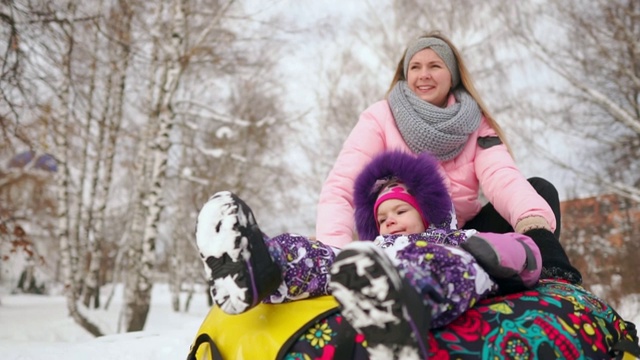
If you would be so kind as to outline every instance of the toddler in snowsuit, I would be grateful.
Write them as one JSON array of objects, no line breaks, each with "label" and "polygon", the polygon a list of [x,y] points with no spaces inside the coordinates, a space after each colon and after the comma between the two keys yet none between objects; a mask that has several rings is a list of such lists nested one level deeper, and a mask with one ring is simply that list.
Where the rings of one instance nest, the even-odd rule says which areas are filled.
[{"label": "toddler in snowsuit", "polygon": [[354,241],[341,250],[296,234],[283,234],[270,239],[261,232],[249,207],[234,194],[224,191],[213,195],[199,213],[196,234],[197,244],[209,278],[214,301],[225,313],[236,314],[249,310],[260,302],[279,303],[321,295],[333,294],[341,305],[343,317],[358,331],[365,334],[371,358],[421,358],[426,356],[426,339],[429,328],[446,325],[482,298],[498,290],[508,292],[534,286],[540,274],[541,263],[539,250],[530,238],[518,233],[496,234],[456,229],[452,204],[435,159],[426,153],[418,156],[400,152],[386,152],[373,159],[356,180],[354,194],[358,232],[361,239],[375,239],[375,241]]}]

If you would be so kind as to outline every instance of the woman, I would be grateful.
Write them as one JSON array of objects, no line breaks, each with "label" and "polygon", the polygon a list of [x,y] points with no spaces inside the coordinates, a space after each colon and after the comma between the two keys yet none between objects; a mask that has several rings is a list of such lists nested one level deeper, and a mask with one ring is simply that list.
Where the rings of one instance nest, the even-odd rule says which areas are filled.
[{"label": "woman", "polygon": [[[417,153],[429,152],[438,158],[453,201],[459,227],[488,232],[505,232],[514,231],[531,237],[541,250],[543,259],[543,278],[563,279],[576,284],[581,283],[581,275],[571,264],[558,240],[560,228],[559,201],[554,187],[547,181],[537,178],[527,180],[517,168],[499,126],[491,116],[475,88],[461,56],[451,42],[439,33],[431,33],[412,41],[399,62],[386,99],[374,104],[364,111],[345,143],[321,191],[316,222],[316,239],[340,248],[353,240],[355,227],[352,191],[355,177],[374,156],[386,150],[399,150]],[[483,208],[479,199],[480,189],[490,202]]]}]

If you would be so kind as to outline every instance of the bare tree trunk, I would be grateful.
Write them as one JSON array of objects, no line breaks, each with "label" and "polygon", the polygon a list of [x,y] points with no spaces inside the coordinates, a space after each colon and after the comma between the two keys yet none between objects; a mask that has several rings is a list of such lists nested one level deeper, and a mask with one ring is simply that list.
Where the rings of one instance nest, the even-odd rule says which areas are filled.
[{"label": "bare tree trunk", "polygon": [[74,23],[62,22],[61,27],[66,37],[67,50],[63,57],[62,65],[65,76],[64,85],[60,97],[64,110],[56,130],[55,137],[57,159],[61,169],[57,174],[58,192],[58,238],[60,242],[61,263],[64,274],[64,284],[67,301],[67,306],[70,316],[80,325],[95,336],[103,335],[98,327],[92,323],[80,313],[77,307],[77,285],[76,276],[78,261],[77,244],[70,240],[70,225],[69,206],[70,196],[69,192],[70,174],[68,163],[69,144],[66,137],[71,125],[72,112],[71,79],[72,55],[74,47]]},{"label": "bare tree trunk", "polygon": [[[70,175],[68,163],[68,156],[69,146],[66,136],[70,122],[69,119],[71,115],[67,110],[63,115],[62,122],[58,127],[56,134],[57,159],[61,169],[58,173],[58,238],[60,242],[60,250],[62,267],[64,272],[64,284],[67,301],[67,308],[72,318],[81,326],[94,335],[98,336],[102,335],[101,331],[93,324],[80,314],[77,307],[77,287],[75,275],[77,268],[78,259],[77,248],[74,249],[74,244],[70,241],[69,232],[69,185]],[[67,69],[70,67],[71,53],[73,50],[73,38],[70,36],[68,50],[63,63]],[[69,85],[68,81],[62,92],[62,99],[69,99]]]},{"label": "bare tree trunk", "polygon": [[[139,139],[134,172],[135,184],[135,195],[132,206],[132,219],[129,234],[129,239],[126,243],[126,252],[120,248],[115,266],[124,268],[123,276],[124,284],[124,304],[119,317],[118,329],[128,331],[130,320],[134,318],[137,307],[138,298],[137,287],[137,276],[139,265],[136,260],[141,258],[145,216],[145,191],[149,186],[149,143],[156,126],[155,122],[151,121],[147,125]],[[149,109],[154,102],[155,76],[157,70],[159,47],[159,35],[154,35],[157,31],[157,25],[152,29],[151,57],[149,67],[149,83],[146,91]],[[158,24],[161,20],[164,9],[164,2],[159,2],[157,6],[154,18]]]},{"label": "bare tree trunk", "polygon": [[[70,173],[68,165],[68,151],[69,145],[66,138],[67,127],[70,126],[68,108],[58,121],[62,122],[57,126],[55,137],[56,151],[56,156],[59,166],[59,170],[57,174],[58,208],[58,231],[57,236],[60,243],[61,263],[61,267],[63,271],[64,286],[67,299],[67,304],[70,314],[76,312],[75,304],[76,298],[74,276],[74,263],[77,259],[77,253],[73,250],[73,245],[70,239],[69,192]],[[70,91],[69,78],[67,78],[64,89],[61,92],[61,98],[65,101],[64,105],[69,106],[70,98]],[[69,38],[68,51],[66,55],[66,62],[71,62],[71,54],[73,47],[73,39]],[[68,69],[71,65],[66,63],[65,65]]]},{"label": "bare tree trunk", "polygon": [[[129,234],[129,240],[126,244],[127,250],[119,253],[124,259],[125,269],[123,275],[125,286],[124,297],[125,305],[122,309],[120,318],[123,320],[123,324],[119,325],[119,329],[128,324],[134,313],[137,309],[135,305],[138,295],[136,291],[137,275],[139,265],[137,261],[142,255],[142,241],[144,229],[145,217],[145,189],[149,187],[148,164],[148,145],[154,123],[150,123],[146,128],[141,138],[137,156],[135,171],[135,178],[137,179],[135,195],[132,206],[132,219]],[[120,266],[123,260],[116,260],[116,266]],[[149,89],[148,94],[153,94],[153,90]],[[158,44],[154,44],[155,49]]]},{"label": "bare tree trunk", "polygon": [[184,312],[188,312],[190,308],[191,302],[195,293],[195,275],[193,271],[188,271],[189,277],[189,283],[186,300],[185,298]]},{"label": "bare tree trunk", "polygon": [[[101,116],[97,123],[98,138],[95,144],[95,158],[93,164],[90,185],[88,192],[88,202],[85,206],[84,191],[80,190],[80,211],[76,220],[78,224],[76,230],[80,242],[84,238],[84,243],[88,245],[88,266],[82,282],[83,305],[89,309],[91,299],[94,298],[94,308],[100,308],[98,292],[99,286],[98,273],[102,256],[101,249],[93,227],[94,217],[94,204],[96,200],[101,160],[106,129],[106,120],[109,112],[112,76],[108,76],[105,88],[107,96],[104,102]],[[89,139],[93,114],[93,91],[95,86],[97,51],[92,61],[92,74],[89,92],[89,104],[87,112],[85,139]],[[89,148],[85,140],[81,181],[81,189],[84,189],[84,179],[89,160],[88,155]],[[96,31],[94,38],[94,45],[99,48],[99,32]],[[82,231],[79,223],[83,222]]]},{"label": "bare tree trunk", "polygon": [[[113,14],[112,20],[115,24],[114,36],[117,40],[117,45],[110,41],[113,50],[110,52],[112,68],[115,70],[114,74],[109,76],[107,90],[109,95],[115,91],[112,104],[110,95],[105,103],[103,114],[100,123],[100,131],[106,134],[106,142],[104,151],[98,151],[101,155],[103,175],[100,183],[94,177],[93,188],[98,194],[96,201],[93,231],[93,245],[89,270],[85,281],[87,285],[84,302],[85,306],[89,306],[90,299],[93,295],[95,308],[100,308],[100,274],[103,257],[102,247],[104,242],[104,220],[106,215],[107,201],[112,182],[114,161],[117,141],[123,119],[123,112],[127,71],[129,67],[130,55],[131,19],[133,15],[132,10],[126,2],[119,1],[119,11]],[[116,77],[116,85],[114,89],[111,88],[112,77]],[[99,162],[96,160],[95,168],[99,168]],[[99,142],[103,141],[101,136]]]},{"label": "bare tree trunk", "polygon": [[[186,259],[192,259],[187,252],[191,253],[195,249],[191,246],[187,249],[184,248],[192,243],[192,237],[191,228],[183,225],[190,222],[189,214],[191,211],[183,208],[185,203],[181,201],[182,195],[189,192],[188,188],[191,184],[178,175],[177,184],[172,190],[173,195],[178,194],[176,200],[170,199],[167,200],[182,206],[169,219],[172,228],[171,245],[171,249],[167,256],[168,258],[169,286],[172,302],[172,307],[175,312],[179,312],[181,308],[181,294],[185,280],[189,280],[193,288],[193,278],[189,279],[189,275],[190,262]],[[187,157],[185,147],[181,147],[181,158]],[[190,139],[183,135],[182,142],[188,142]],[[189,301],[193,290],[191,288],[189,298],[186,300]]]},{"label": "bare tree trunk", "polygon": [[184,45],[183,41],[185,34],[185,2],[181,0],[175,0],[173,4],[174,17],[170,33],[172,45],[169,49],[168,58],[164,67],[157,109],[154,116],[150,118],[150,123],[154,123],[157,117],[159,124],[158,132],[153,140],[152,152],[153,160],[151,171],[151,187],[144,195],[145,217],[141,256],[133,277],[134,281],[129,284],[128,294],[125,305],[128,309],[125,320],[127,331],[137,331],[143,329],[148,314],[153,283],[153,272],[156,260],[156,241],[160,216],[164,208],[162,191],[166,177],[168,154],[170,146],[170,135],[175,116],[171,108],[171,102],[184,66],[180,61]]},{"label": "bare tree trunk", "polygon": [[171,296],[171,300],[172,308],[174,312],[180,312],[180,302],[181,284],[182,280],[180,274],[180,263],[178,258],[176,242],[175,240],[172,248],[172,252],[169,256],[169,287]]},{"label": "bare tree trunk", "polygon": [[[132,320],[142,317],[137,314],[142,311],[145,315],[148,311],[148,302],[145,310],[145,299],[137,290],[138,282],[139,260],[142,256],[142,245],[141,241],[143,232],[143,226],[145,217],[144,210],[144,193],[143,189],[138,189],[137,194],[137,198],[134,204],[133,218],[130,233],[130,239],[128,243],[128,251],[122,254],[126,256],[126,271],[124,274],[124,281],[125,285],[124,292],[124,298],[125,304],[122,310],[121,315],[122,323],[119,327],[120,329],[124,328],[125,331],[134,331],[130,325],[136,321],[135,326],[139,325],[139,320]],[[140,171],[145,173],[146,168],[142,163]],[[137,303],[143,303],[139,307]],[[146,182],[142,176],[141,180]]]}]

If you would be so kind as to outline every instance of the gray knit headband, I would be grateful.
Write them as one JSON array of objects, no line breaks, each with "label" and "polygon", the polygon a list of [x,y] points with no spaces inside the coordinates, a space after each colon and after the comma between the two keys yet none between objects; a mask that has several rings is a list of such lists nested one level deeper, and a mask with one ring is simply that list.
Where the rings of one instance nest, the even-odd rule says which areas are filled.
[{"label": "gray knit headband", "polygon": [[423,37],[415,40],[410,43],[407,49],[404,60],[404,71],[405,79],[407,76],[409,63],[412,57],[418,52],[424,49],[429,48],[435,51],[444,62],[451,73],[452,81],[452,88],[454,88],[460,83],[460,73],[459,75],[457,60],[452,50],[447,43],[440,39],[432,37]]}]

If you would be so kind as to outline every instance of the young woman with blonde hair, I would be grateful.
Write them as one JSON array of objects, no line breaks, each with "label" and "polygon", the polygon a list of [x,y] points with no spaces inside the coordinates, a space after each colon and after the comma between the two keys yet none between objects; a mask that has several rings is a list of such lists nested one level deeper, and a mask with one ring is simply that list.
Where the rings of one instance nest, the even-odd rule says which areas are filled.
[{"label": "young woman with blonde hair", "polygon": [[[560,227],[560,212],[558,194],[552,184],[541,178],[526,179],[517,167],[505,140],[504,134],[480,97],[460,54],[451,41],[441,34],[433,32],[412,40],[400,60],[385,99],[375,103],[363,112],[344,145],[322,188],[317,210],[316,239],[339,248],[360,237],[355,234],[353,195],[354,180],[364,165],[382,151],[398,150],[416,153],[428,152],[437,158],[453,201],[459,227],[476,229],[480,231],[503,233],[514,231],[531,237],[541,250],[543,261],[542,278],[563,279],[576,284],[581,283],[581,275],[571,264],[559,241]],[[489,200],[483,207],[480,192]]]}]

